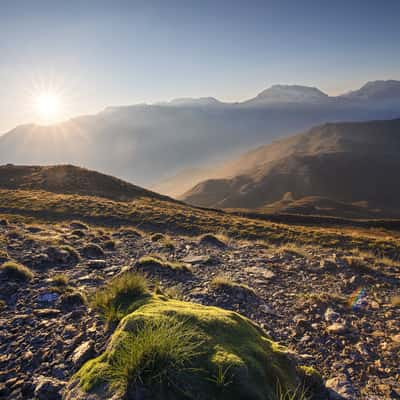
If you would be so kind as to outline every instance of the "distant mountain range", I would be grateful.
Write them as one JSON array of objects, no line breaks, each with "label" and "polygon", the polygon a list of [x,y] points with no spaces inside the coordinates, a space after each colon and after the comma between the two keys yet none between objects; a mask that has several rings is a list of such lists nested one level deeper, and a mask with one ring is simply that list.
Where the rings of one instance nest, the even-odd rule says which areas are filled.
[{"label": "distant mountain range", "polygon": [[236,208],[257,209],[261,211],[364,217],[400,216],[400,187],[397,183],[400,171],[400,119],[395,120],[352,123],[330,123],[315,127],[308,131],[258,148],[218,168],[219,173],[224,178],[207,180],[198,184],[182,196],[182,200],[194,205],[221,208]]},{"label": "distant mountain range", "polygon": [[[329,96],[315,88],[293,85],[276,85],[262,92],[254,98],[238,103],[224,103],[210,97],[196,99],[186,98],[164,103],[149,105],[144,104],[120,107],[110,107],[95,115],[82,116],[51,126],[26,125],[18,127],[0,137],[0,159],[2,163],[35,164],[75,164],[118,176],[143,186],[175,195],[181,194],[196,183],[209,176],[207,171],[201,172],[203,168],[218,164],[254,147],[325,122],[369,120],[374,119],[391,119],[400,117],[400,81],[377,81],[368,83],[359,90],[335,97]],[[189,168],[198,170],[196,176],[184,172]]]}]

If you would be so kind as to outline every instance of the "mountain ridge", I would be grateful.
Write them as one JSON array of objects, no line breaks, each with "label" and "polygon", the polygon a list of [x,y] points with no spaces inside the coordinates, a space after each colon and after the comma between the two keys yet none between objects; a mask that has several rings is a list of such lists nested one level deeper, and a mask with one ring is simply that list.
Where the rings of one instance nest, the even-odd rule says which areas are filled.
[{"label": "mountain ridge", "polygon": [[[97,114],[79,116],[65,122],[49,126],[27,125],[17,127],[0,137],[0,159],[5,163],[40,165],[63,164],[74,164],[111,174],[145,187],[166,188],[165,195],[182,194],[184,190],[178,191],[182,182],[185,189],[197,183],[189,178],[184,182],[180,179],[174,184],[172,177],[182,175],[182,171],[189,168],[203,169],[210,165],[220,164],[238,154],[277,139],[325,122],[398,118],[400,107],[400,97],[393,100],[354,101],[325,95],[317,89],[304,89],[324,99],[320,101],[300,101],[298,86],[279,85],[274,88],[286,92],[290,88],[296,88],[294,102],[285,95],[285,101],[269,102],[259,102],[223,103],[214,98],[190,99],[177,104],[155,105],[140,104],[131,106],[110,107]],[[169,181],[168,185],[162,185],[164,181]]]},{"label": "mountain ridge", "polygon": [[329,123],[315,127],[306,132],[258,148],[246,153],[241,157],[226,164],[222,169],[226,175],[219,179],[212,179],[201,182],[179,198],[196,206],[228,208],[248,208],[252,209],[263,208],[272,203],[280,201],[287,193],[291,193],[295,201],[308,196],[317,196],[344,203],[369,202],[372,208],[380,208],[389,215],[398,214],[400,211],[396,205],[397,192],[393,185],[396,173],[400,168],[398,157],[400,150],[400,118],[389,121],[375,121],[355,123]]},{"label": "mountain ridge", "polygon": [[91,170],[71,165],[36,166],[18,165],[6,164],[8,165],[0,165],[0,189],[15,190],[39,190],[61,194],[75,194],[102,197],[118,201],[129,201],[141,197],[153,198],[159,200],[167,200],[172,202],[175,200],[124,181],[115,177]]}]

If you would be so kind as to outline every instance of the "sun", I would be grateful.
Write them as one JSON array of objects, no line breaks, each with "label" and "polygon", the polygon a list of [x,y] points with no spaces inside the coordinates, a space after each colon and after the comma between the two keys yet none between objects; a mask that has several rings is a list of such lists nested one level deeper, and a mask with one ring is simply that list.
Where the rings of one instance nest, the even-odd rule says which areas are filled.
[{"label": "sun", "polygon": [[37,95],[34,99],[34,107],[36,112],[41,120],[48,123],[56,121],[59,117],[62,111],[62,101],[60,95],[50,92],[45,92]]}]

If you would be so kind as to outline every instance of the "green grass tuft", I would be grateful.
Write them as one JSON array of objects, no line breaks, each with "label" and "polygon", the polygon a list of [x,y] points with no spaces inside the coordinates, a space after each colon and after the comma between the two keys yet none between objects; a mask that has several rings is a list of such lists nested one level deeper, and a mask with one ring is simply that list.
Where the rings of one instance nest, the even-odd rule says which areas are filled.
[{"label": "green grass tuft", "polygon": [[143,276],[137,273],[127,272],[113,279],[103,287],[97,290],[93,296],[90,303],[93,308],[98,310],[103,316],[107,322],[117,322],[121,319],[128,313],[132,311],[131,306],[134,302],[146,297],[149,293],[146,280]]},{"label": "green grass tuft", "polygon": [[200,350],[202,343],[201,334],[189,324],[172,317],[167,317],[162,319],[144,321],[143,325],[138,328],[134,333],[130,332],[114,351],[110,358],[109,365],[105,372],[106,380],[110,383],[110,387],[120,393],[134,393],[136,386],[153,387],[154,392],[166,387],[174,387],[179,388],[179,381],[185,373],[190,374],[193,364],[193,360],[200,355]]}]

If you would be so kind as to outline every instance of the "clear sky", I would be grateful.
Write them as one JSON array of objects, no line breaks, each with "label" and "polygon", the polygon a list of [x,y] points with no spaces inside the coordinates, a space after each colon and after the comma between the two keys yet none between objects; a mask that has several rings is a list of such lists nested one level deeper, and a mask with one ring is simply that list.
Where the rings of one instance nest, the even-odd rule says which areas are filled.
[{"label": "clear sky", "polygon": [[316,86],[330,94],[336,94],[359,87],[368,80],[385,79],[400,79],[400,0],[266,0],[262,1],[184,0],[137,1],[103,0],[0,0],[0,134],[22,123],[38,121],[38,111],[31,103],[45,92],[57,93],[62,100],[58,117],[65,118],[75,115],[97,112],[107,106],[166,100],[177,97],[213,96],[223,100],[233,101],[252,97],[265,88],[276,83],[292,83]]}]

